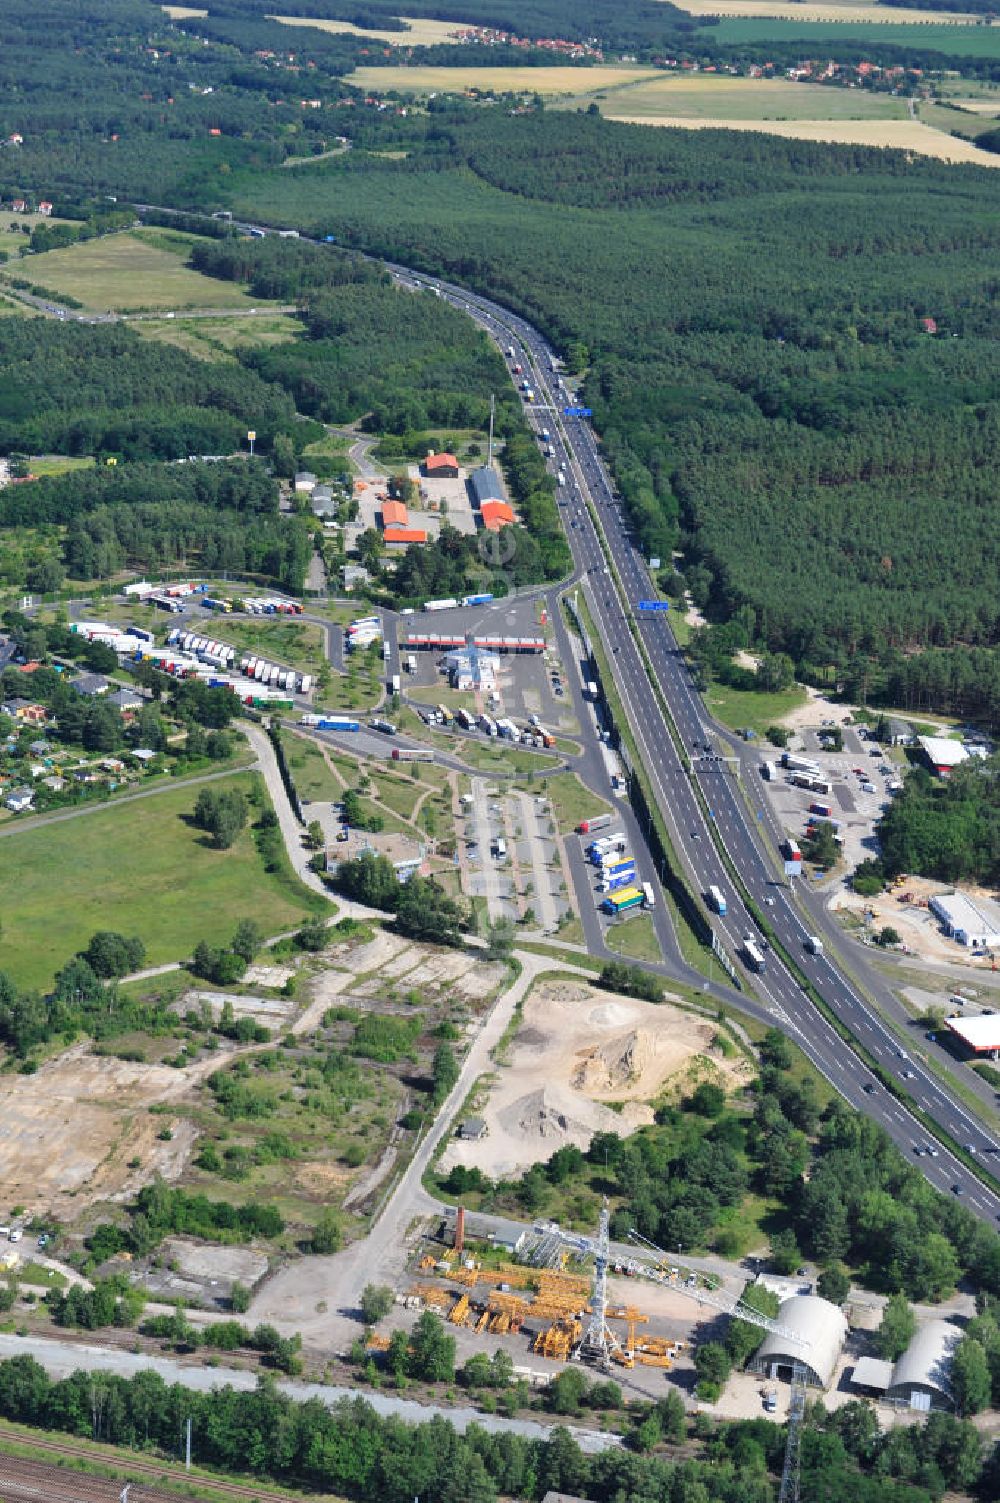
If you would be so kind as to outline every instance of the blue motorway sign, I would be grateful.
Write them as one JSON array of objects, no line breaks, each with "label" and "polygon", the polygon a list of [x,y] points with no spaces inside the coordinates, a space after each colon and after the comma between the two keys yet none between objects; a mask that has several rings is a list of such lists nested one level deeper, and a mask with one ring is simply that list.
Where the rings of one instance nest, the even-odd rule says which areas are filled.
[{"label": "blue motorway sign", "polygon": [[588,407],[564,407],[564,415],[568,416],[583,417],[588,417],[592,416],[592,410]]},{"label": "blue motorway sign", "polygon": [[637,607],[640,611],[651,612],[667,612],[670,608],[669,602],[664,601],[646,600],[640,600]]}]

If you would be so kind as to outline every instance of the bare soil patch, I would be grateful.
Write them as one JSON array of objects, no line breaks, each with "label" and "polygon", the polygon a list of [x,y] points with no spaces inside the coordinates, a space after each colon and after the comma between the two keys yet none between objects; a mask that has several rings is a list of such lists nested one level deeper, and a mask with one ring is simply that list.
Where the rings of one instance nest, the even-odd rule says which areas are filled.
[{"label": "bare soil patch", "polygon": [[[5,1130],[0,1141],[0,1181],[10,1202],[23,1204],[30,1212],[51,1212],[65,1216],[96,1201],[130,1195],[157,1173],[175,1180],[185,1164],[196,1134],[190,1123],[148,1113],[153,1103],[178,1101],[193,1083],[204,1075],[206,1068],[176,1069],[94,1056],[82,1043],[42,1065],[35,1075],[9,1077],[5,1087]],[[160,1141],[157,1136],[166,1124],[174,1130],[171,1141]],[[221,1051],[208,1064],[217,1069],[223,1058]],[[141,1167],[131,1168],[129,1161],[138,1158]]]},{"label": "bare soil patch", "polygon": [[624,1136],[654,1120],[650,1100],[690,1089],[694,1082],[708,1078],[733,1086],[748,1078],[748,1066],[740,1059],[727,1059],[712,1052],[715,1024],[667,1004],[656,1005],[602,992],[581,982],[553,981],[536,986],[524,1004],[523,1025],[512,1043],[505,1067],[496,1077],[487,1104],[478,1111],[487,1124],[487,1135],[477,1143],[451,1142],[441,1162],[444,1170],[456,1163],[477,1167],[494,1178],[515,1174],[570,1142],[585,1149],[596,1131],[612,1131]]}]

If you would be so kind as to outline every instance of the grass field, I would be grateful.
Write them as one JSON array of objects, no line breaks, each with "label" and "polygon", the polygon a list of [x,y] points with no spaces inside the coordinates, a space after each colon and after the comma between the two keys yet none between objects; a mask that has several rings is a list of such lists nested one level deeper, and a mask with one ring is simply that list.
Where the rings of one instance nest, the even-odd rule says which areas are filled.
[{"label": "grass field", "polygon": [[314,742],[298,736],[284,738],[285,753],[297,792],[304,802],[330,802],[339,800],[343,793],[343,787],[326,762],[320,749]]},{"label": "grass field", "polygon": [[761,735],[806,701],[806,690],[795,684],[789,690],[772,693],[736,690],[722,684],[711,684],[705,696],[707,704],[713,716],[734,731],[749,727]]},{"label": "grass field", "polygon": [[544,784],[544,793],[548,798],[560,833],[567,834],[574,830],[585,819],[609,812],[610,805],[587,788],[575,774],[560,773],[546,780]]},{"label": "grass field", "polygon": [[918,8],[900,8],[878,4],[873,0],[819,0],[806,0],[802,3],[792,3],[788,0],[677,0],[678,7],[694,17],[715,16],[745,18],[769,18],[786,19],[793,22],[850,22],[870,24],[907,24],[962,25],[974,24],[975,18],[968,13],[925,10]]},{"label": "grass field", "polygon": [[740,46],[749,42],[794,41],[803,43],[803,57],[821,57],[827,55],[830,43],[850,38],[857,39],[863,26],[879,24],[878,41],[942,52],[954,56],[1000,58],[1000,26],[962,26],[934,23],[914,25],[900,24],[893,18],[884,22],[857,20],[814,23],[765,17],[748,18],[726,17],[710,32],[716,44]]},{"label": "grass field", "polygon": [[662,952],[656,937],[651,917],[643,913],[635,917],[610,926],[606,936],[608,947],[624,957],[656,963],[662,960]]},{"label": "grass field", "polygon": [[280,617],[254,617],[247,620],[224,619],[213,626],[213,636],[244,652],[259,654],[274,663],[315,674],[326,660],[324,630],[319,625]]},{"label": "grass field", "polygon": [[92,468],[95,462],[93,457],[78,457],[54,455],[29,456],[29,469],[31,474],[38,477],[49,477],[63,474],[73,470]]},{"label": "grass field", "polygon": [[[169,232],[158,231],[155,244],[141,233],[125,232],[38,255],[31,260],[32,279],[53,292],[71,295],[87,308],[97,311],[152,309],[209,308],[248,308],[259,303],[237,285],[203,276],[182,264],[190,242],[183,236],[171,237]],[[175,249],[165,248],[172,239]]]},{"label": "grass field", "polygon": [[[149,966],[184,959],[201,939],[217,944],[227,941],[240,918],[253,917],[268,935],[292,928],[319,901],[297,883],[266,874],[249,830],[226,852],[207,848],[204,834],[186,822],[200,790],[192,786],[173,789],[102,812],[13,834],[0,841],[0,910],[3,914],[3,967],[20,987],[50,987],[55,972],[101,928],[139,935],[145,941]],[[248,788],[251,779],[243,773],[208,786]]]},{"label": "grass field", "polygon": [[297,27],[306,27],[337,34],[346,34],[402,47],[439,45],[456,43],[461,27],[474,24],[454,21],[438,21],[425,18],[398,17],[407,28],[406,32],[374,29],[363,29],[349,22],[307,17],[275,15],[269,18],[282,24]]},{"label": "grass field", "polygon": [[291,341],[304,330],[304,325],[292,314],[263,313],[253,318],[199,318],[195,320],[179,320],[151,319],[138,322],[133,326],[142,336],[172,345],[206,361],[236,361],[235,351],[251,347],[265,348]]},{"label": "grass field", "polygon": [[391,91],[415,94],[460,92],[470,90],[551,95],[582,93],[584,84],[588,92],[654,76],[652,69],[609,66],[580,67],[555,65],[550,67],[492,66],[449,67],[433,66],[395,67],[368,66],[356,70],[346,78],[353,86],[380,93]]},{"label": "grass field", "polygon": [[663,75],[653,80],[620,87],[597,101],[603,113],[616,118],[626,114],[631,121],[680,117],[699,119],[746,121],[806,119],[857,120],[885,119],[906,120],[908,111],[905,99],[782,79],[754,79],[702,74],[694,76]]}]

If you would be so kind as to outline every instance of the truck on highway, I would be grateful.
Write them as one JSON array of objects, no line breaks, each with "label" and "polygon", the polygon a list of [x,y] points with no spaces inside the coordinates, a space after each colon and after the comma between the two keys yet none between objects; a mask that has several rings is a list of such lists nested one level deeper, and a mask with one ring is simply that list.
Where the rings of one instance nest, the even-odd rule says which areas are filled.
[{"label": "truck on highway", "polygon": [[598,885],[598,890],[603,893],[607,893],[617,891],[627,886],[635,886],[635,870],[633,865],[627,871],[616,874],[606,874]]},{"label": "truck on highway", "polygon": [[796,841],[789,836],[784,843],[784,850],[787,861],[802,862],[802,857],[801,850]]},{"label": "truck on highway", "polygon": [[808,952],[818,957],[824,956],[824,945],[822,940],[819,936],[813,935],[807,935],[805,942],[805,947]]},{"label": "truck on highway", "polygon": [[392,760],[400,762],[431,762],[434,758],[434,751],[429,748],[393,748],[391,754]]},{"label": "truck on highway", "polygon": [[831,785],[829,781],[821,776],[817,776],[809,773],[797,772],[792,775],[792,784],[811,792],[828,795],[831,791]]},{"label": "truck on highway", "polygon": [[642,885],[642,889],[644,900],[644,905],[647,910],[652,909],[655,905],[655,895],[652,885],[645,881]]},{"label": "truck on highway", "polygon": [[557,483],[560,487],[564,487],[567,482],[567,477],[564,469],[560,468],[557,474]]},{"label": "truck on highway", "polygon": [[765,781],[775,781],[777,776],[777,771],[776,764],[771,761],[766,761],[760,764],[760,772]]},{"label": "truck on highway", "polygon": [[757,973],[762,973],[765,969],[766,961],[758,942],[750,936],[744,936],[742,944],[743,955],[749,969]]},{"label": "truck on highway", "polygon": [[407,673],[412,674],[416,672],[416,658],[414,654],[411,653],[406,656],[404,664]]},{"label": "truck on highway", "polygon": [[587,835],[605,828],[612,823],[614,816],[609,812],[581,821],[577,828],[577,832],[582,835]]},{"label": "truck on highway", "polygon": [[316,729],[331,731],[358,732],[360,728],[360,722],[349,717],[335,716],[315,716],[313,717],[303,717],[303,723],[314,724]]},{"label": "truck on highway", "polygon": [[810,803],[809,808],[809,813],[829,819],[832,815],[832,806],[828,803],[817,800]]},{"label": "truck on highway", "polygon": [[720,916],[724,916],[727,912],[727,905],[726,898],[718,887],[713,885],[708,888],[706,895],[706,899],[710,907]]},{"label": "truck on highway", "polygon": [[401,690],[401,679],[399,674],[392,674],[390,681],[390,689],[393,694],[399,694]]},{"label": "truck on highway", "polygon": [[423,609],[426,612],[432,612],[457,608],[460,603],[457,598],[443,598],[424,602]]},{"label": "truck on highway", "polygon": [[374,718],[369,723],[370,728],[386,735],[393,736],[397,734],[397,727],[393,722],[380,718]]},{"label": "truck on highway", "polygon": [[586,682],[586,694],[589,699],[596,701],[599,697],[599,691],[597,682],[592,680]]}]

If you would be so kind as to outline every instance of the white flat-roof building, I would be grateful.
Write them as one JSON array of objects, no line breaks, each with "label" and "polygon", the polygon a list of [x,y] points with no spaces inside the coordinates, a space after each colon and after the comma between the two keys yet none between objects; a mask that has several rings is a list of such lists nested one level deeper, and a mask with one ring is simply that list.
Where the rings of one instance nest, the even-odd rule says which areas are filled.
[{"label": "white flat-roof building", "polygon": [[946,934],[960,944],[976,950],[1000,945],[1000,906],[989,899],[977,897],[973,898],[957,892],[932,896],[928,901],[928,908],[940,922]]},{"label": "white flat-roof building", "polygon": [[452,687],[462,691],[482,690],[488,692],[496,687],[499,664],[499,659],[497,655],[471,645],[447,654],[446,662]]},{"label": "white flat-roof building", "polygon": [[942,737],[919,736],[918,743],[932,771],[941,776],[947,776],[954,768],[967,760],[969,753],[960,741]]},{"label": "white flat-roof building", "polygon": [[970,1050],[978,1055],[994,1058],[1000,1057],[1000,1013],[985,1013],[978,1016],[954,1016],[945,1019],[945,1026]]}]

